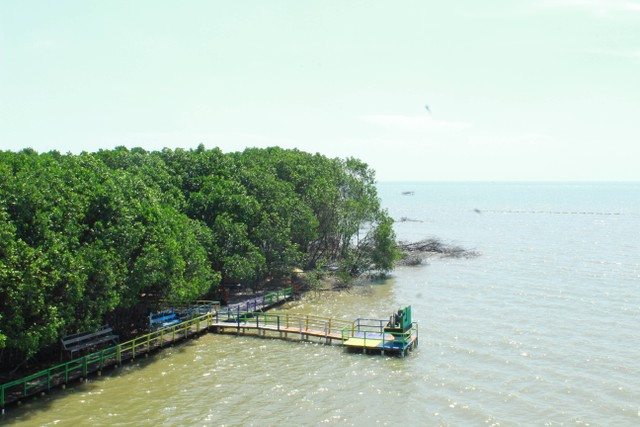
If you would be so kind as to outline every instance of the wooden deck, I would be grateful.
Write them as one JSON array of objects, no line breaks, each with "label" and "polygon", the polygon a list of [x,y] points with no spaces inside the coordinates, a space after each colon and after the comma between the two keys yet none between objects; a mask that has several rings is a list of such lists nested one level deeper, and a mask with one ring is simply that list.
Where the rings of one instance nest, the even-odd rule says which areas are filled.
[{"label": "wooden deck", "polygon": [[364,351],[403,355],[407,352],[411,351],[418,346],[418,326],[414,323],[410,329],[401,333],[383,333],[386,320],[372,319],[357,319],[353,321],[348,321],[309,315],[294,315],[286,313],[269,313],[247,313],[243,316],[221,320],[218,316],[210,326],[210,330],[215,333],[223,333],[241,335],[251,334],[256,336],[307,341],[319,340],[329,344],[340,345],[348,349],[358,349]]},{"label": "wooden deck", "polygon": [[280,327],[269,325],[262,325],[258,326],[249,324],[244,324],[239,326],[227,323],[216,323],[211,326],[213,332],[224,334],[253,334],[258,336],[285,339],[298,339],[302,341],[311,341],[312,337],[326,340],[326,344],[337,344],[342,342],[342,335],[335,332],[320,331],[308,329],[303,329],[292,327]]},{"label": "wooden deck", "polygon": [[[180,323],[159,329],[147,334],[105,349],[97,351],[17,380],[8,382],[0,385],[0,409],[3,414],[7,405],[18,402],[27,397],[42,394],[58,387],[63,387],[74,381],[82,381],[92,374],[100,375],[103,370],[110,367],[118,367],[125,362],[161,349],[183,340],[191,338],[212,330],[211,326],[219,317],[220,311],[217,306],[215,311],[208,311],[196,317],[185,320]],[[253,298],[243,302],[247,306],[257,307],[264,310],[282,303],[293,296],[293,291],[290,287],[284,290],[273,292],[264,296]],[[235,305],[235,313],[239,313]],[[194,308],[199,311],[199,306]]]},{"label": "wooden deck", "polygon": [[[292,292],[279,292],[263,297],[259,297],[225,308],[220,308],[171,326],[166,327],[117,345],[50,368],[21,379],[0,385],[0,407],[3,414],[6,405],[20,401],[24,398],[46,392],[56,387],[64,386],[74,380],[83,380],[93,373],[100,375],[101,371],[110,366],[118,367],[125,361],[134,359],[186,339],[208,332],[225,334],[252,335],[268,338],[320,342],[330,345],[340,345],[347,349],[374,352],[396,354],[403,356],[418,346],[418,325],[409,320],[406,328],[385,334],[387,320],[371,319],[357,319],[352,321],[318,316],[263,311],[291,298]],[[242,311],[243,308],[257,308],[262,311]]]},{"label": "wooden deck", "polygon": [[318,316],[304,315],[297,315],[286,313],[261,312],[247,313],[238,317],[225,317],[225,313],[221,312],[210,326],[211,331],[215,333],[240,334],[251,334],[266,337],[310,341],[314,338],[322,339],[328,344],[342,344],[345,328],[352,330],[354,322]]},{"label": "wooden deck", "polygon": [[417,335],[409,337],[406,342],[398,342],[396,338],[392,335],[386,335],[388,336],[378,338],[368,337],[369,338],[359,337],[352,337],[346,340],[343,344],[346,348],[367,351],[378,351],[384,354],[385,352],[394,353],[401,353],[407,350],[413,350],[417,345]]}]

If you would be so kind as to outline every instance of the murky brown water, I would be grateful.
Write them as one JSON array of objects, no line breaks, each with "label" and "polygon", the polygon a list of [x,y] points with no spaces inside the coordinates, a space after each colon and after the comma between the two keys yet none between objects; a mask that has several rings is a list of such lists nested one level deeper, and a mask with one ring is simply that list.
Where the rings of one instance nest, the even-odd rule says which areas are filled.
[{"label": "murky brown water", "polygon": [[[474,185],[413,186],[415,197],[400,196],[404,185],[391,188],[388,198],[392,215],[420,220],[395,224],[401,238],[414,241],[433,234],[456,240],[483,253],[479,258],[431,260],[428,266],[396,269],[391,280],[346,293],[312,295],[281,308],[293,312],[337,317],[352,320],[357,317],[386,318],[400,306],[411,304],[413,316],[420,325],[420,347],[404,359],[344,352],[340,347],[263,338],[208,335],[129,364],[98,379],[9,409],[1,424],[13,426],[209,426],[370,425],[465,426],[490,425],[595,426],[640,426],[640,338],[640,276],[638,228],[640,223],[639,187],[572,188]],[[622,212],[618,215],[582,215],[546,214],[555,211]]]},{"label": "murky brown water", "polygon": [[[189,426],[194,425],[280,425],[333,423],[390,425],[395,418],[407,419],[407,401],[412,395],[412,377],[409,358],[405,359],[345,353],[340,347],[264,338],[207,334],[195,340],[171,348],[145,359],[136,360],[89,382],[33,400],[19,408],[12,408],[4,421],[9,425],[137,425]],[[312,295],[281,308],[295,313],[310,313],[350,319],[355,316],[385,318],[397,307],[389,303],[391,283],[369,286],[349,293]],[[408,409],[413,412],[419,408]]]}]

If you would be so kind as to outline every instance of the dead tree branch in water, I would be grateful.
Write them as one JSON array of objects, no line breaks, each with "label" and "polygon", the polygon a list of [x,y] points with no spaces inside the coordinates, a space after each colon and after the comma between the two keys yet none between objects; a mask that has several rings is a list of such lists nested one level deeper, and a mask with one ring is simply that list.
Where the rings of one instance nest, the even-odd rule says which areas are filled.
[{"label": "dead tree branch in water", "polygon": [[468,250],[456,245],[447,244],[436,238],[430,238],[415,242],[398,242],[404,256],[396,263],[399,265],[406,265],[408,266],[421,265],[427,257],[437,256],[453,258],[471,258],[481,255],[476,251],[472,250]]}]

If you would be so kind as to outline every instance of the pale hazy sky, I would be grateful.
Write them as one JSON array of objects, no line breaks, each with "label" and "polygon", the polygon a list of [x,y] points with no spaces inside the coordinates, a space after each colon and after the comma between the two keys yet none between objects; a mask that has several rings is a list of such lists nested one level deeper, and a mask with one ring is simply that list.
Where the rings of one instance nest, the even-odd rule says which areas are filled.
[{"label": "pale hazy sky", "polygon": [[317,1],[288,0],[180,1],[0,0],[0,150],[17,151],[29,146],[39,152],[54,150],[76,153],[121,145],[148,149],[218,147],[226,152],[275,145],[338,157],[357,156],[377,171],[377,180],[640,180],[640,0],[585,0]]}]

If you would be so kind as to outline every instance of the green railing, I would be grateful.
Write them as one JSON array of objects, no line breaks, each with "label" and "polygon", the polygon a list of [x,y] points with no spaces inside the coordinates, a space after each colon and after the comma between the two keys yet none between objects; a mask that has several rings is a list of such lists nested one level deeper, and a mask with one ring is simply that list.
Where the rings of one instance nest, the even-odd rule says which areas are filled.
[{"label": "green railing", "polygon": [[20,379],[0,385],[0,407],[4,407],[7,402],[19,400],[42,391],[48,391],[53,387],[68,383],[70,379],[81,378],[86,378],[89,373],[102,370],[105,366],[120,365],[123,360],[133,359],[138,354],[152,350],[179,339],[185,338],[191,334],[198,333],[203,327],[203,323],[211,325],[214,313],[209,313],[202,316],[147,334],[117,345],[61,364]]},{"label": "green railing", "polygon": [[329,336],[340,337],[344,328],[354,330],[354,322],[350,321],[320,316],[308,315],[300,315],[285,313],[263,312],[245,312],[238,315],[236,311],[227,312],[223,311],[216,314],[215,319],[218,325],[222,323],[231,327],[248,327],[278,331],[283,332],[296,332],[318,336]]},{"label": "green railing", "polygon": [[174,312],[180,315],[181,318],[197,317],[197,316],[206,314],[207,312],[216,311],[221,308],[221,304],[219,301],[207,300],[198,300],[187,303],[178,302],[169,300],[161,300],[161,306],[173,308]]},{"label": "green railing", "polygon": [[293,296],[293,287],[288,287],[259,296],[237,304],[230,304],[230,306],[235,306],[237,311],[244,312],[260,311],[274,304],[285,300]]},{"label": "green railing", "polygon": [[[178,324],[157,330],[147,334],[117,345],[61,364],[20,379],[0,385],[0,408],[4,408],[7,403],[19,400],[39,392],[48,391],[53,387],[68,383],[70,379],[81,378],[86,378],[89,373],[102,370],[105,366],[120,365],[123,361],[134,358],[139,354],[145,353],[197,333],[207,328],[217,319],[217,310],[184,321]],[[264,295],[265,299],[273,303],[292,296],[294,287],[290,287]],[[213,305],[219,309],[216,301],[198,301],[190,306],[197,306],[199,302]]]},{"label": "green railing", "polygon": [[[199,333],[215,324],[233,327],[254,327],[260,329],[314,336],[341,339],[342,343],[359,333],[363,334],[364,341],[376,338],[379,342],[383,321],[374,320],[379,324],[364,323],[362,319],[351,321],[321,316],[266,312],[245,312],[229,321],[224,311],[208,313],[172,326],[166,327],[109,348],[69,361],[18,380],[0,385],[0,407],[4,408],[6,403],[18,400],[69,382],[71,379],[88,377],[89,373],[102,370],[106,366],[117,365],[136,356]],[[400,349],[403,353],[418,334],[418,325],[414,322],[411,329],[401,333],[393,332],[394,340],[389,340],[382,336],[383,345],[392,343],[394,349]]]},{"label": "green railing", "polygon": [[138,354],[150,352],[153,349],[160,348],[169,343],[186,338],[191,335],[197,334],[212,324],[215,314],[212,312],[187,320],[175,325],[169,326],[120,344],[116,346],[116,362],[119,364],[124,360],[135,358]]},{"label": "green railing", "polygon": [[[363,340],[362,347],[366,349],[368,340],[376,344],[381,344],[381,349],[404,352],[412,343],[418,339],[418,325],[415,321],[411,323],[411,328],[403,331],[384,331],[387,320],[375,319],[363,319],[359,318],[354,321],[354,326],[350,328],[344,328],[342,331],[342,344],[344,345],[351,338],[359,338]],[[387,338],[390,334],[393,338],[391,339]]]},{"label": "green railing", "polygon": [[276,291],[265,294],[264,298],[265,304],[272,304],[288,298],[294,295],[294,290],[293,285],[289,287],[280,289]]},{"label": "green railing", "polygon": [[114,346],[58,365],[43,371],[36,373],[24,378],[0,385],[0,407],[4,407],[9,397],[16,395],[10,401],[18,400],[43,391],[49,391],[53,387],[68,383],[71,378],[85,377],[91,372],[102,370],[105,366],[113,364],[117,353],[118,346]]}]

